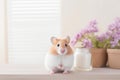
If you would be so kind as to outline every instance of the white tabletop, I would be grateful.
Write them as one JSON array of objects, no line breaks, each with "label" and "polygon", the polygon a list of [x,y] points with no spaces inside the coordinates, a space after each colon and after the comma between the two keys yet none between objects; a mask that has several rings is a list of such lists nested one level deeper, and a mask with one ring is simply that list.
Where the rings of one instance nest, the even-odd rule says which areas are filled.
[{"label": "white tabletop", "polygon": [[0,80],[4,79],[5,80],[11,80],[9,79],[14,80],[22,79],[29,80],[84,80],[82,79],[87,80],[120,80],[120,70],[118,69],[102,68],[93,68],[93,70],[91,71],[74,71],[69,74],[55,74],[51,75],[46,71],[44,67],[41,67],[41,65],[33,65],[35,64],[29,65],[21,65],[23,64],[19,65],[8,64],[4,65],[0,65]]}]

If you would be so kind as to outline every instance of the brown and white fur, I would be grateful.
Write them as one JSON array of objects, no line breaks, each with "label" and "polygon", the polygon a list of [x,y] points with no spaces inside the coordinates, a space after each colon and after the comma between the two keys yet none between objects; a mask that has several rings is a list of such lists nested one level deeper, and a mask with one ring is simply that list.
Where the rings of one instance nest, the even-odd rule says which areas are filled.
[{"label": "brown and white fur", "polygon": [[50,73],[56,73],[60,72],[65,73],[69,73],[70,72],[73,65],[74,60],[73,53],[73,52],[69,44],[70,40],[70,39],[71,38],[67,37],[64,39],[59,39],[55,37],[52,37],[51,39],[52,45],[50,49],[45,58],[45,67],[46,67],[49,72],[50,70]]}]

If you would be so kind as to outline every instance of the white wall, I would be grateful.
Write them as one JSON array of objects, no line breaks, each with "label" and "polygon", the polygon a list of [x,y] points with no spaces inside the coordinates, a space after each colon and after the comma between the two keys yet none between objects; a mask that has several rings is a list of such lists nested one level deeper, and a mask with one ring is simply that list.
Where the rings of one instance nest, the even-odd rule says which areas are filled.
[{"label": "white wall", "polygon": [[[120,0],[62,0],[62,13],[61,17],[62,16],[61,20],[62,26],[62,35],[68,35],[72,36],[88,23],[88,21],[94,18],[96,18],[97,19],[99,23],[99,27],[101,31],[104,31],[106,27],[106,25],[112,21],[116,16],[120,16]],[[7,23],[5,26],[5,18],[6,20],[5,15],[6,17],[5,12],[5,1],[7,0],[0,0],[0,63],[6,63],[7,61],[7,56],[6,58],[7,53],[7,49],[6,42],[7,44],[6,33],[6,29],[7,31],[6,27]]]},{"label": "white wall", "polygon": [[93,19],[97,19],[99,23],[100,32],[101,31],[105,31],[106,27],[115,17],[120,16],[120,0],[62,0],[62,35],[69,35],[73,36],[76,32],[80,31],[80,29],[86,25],[89,21],[89,20]]},{"label": "white wall", "polygon": [[6,33],[7,28],[6,30],[5,19],[5,0],[0,0],[0,63],[7,63],[7,45],[6,47],[7,43],[6,44],[7,41],[6,36],[7,38]]}]

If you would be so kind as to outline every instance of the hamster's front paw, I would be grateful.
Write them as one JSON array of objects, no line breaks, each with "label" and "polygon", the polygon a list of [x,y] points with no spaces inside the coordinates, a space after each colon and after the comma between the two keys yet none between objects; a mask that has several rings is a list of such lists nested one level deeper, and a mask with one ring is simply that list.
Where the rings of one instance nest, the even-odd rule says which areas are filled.
[{"label": "hamster's front paw", "polygon": [[63,70],[64,70],[64,68],[62,64],[59,64],[58,67],[58,69]]},{"label": "hamster's front paw", "polygon": [[51,70],[50,69],[50,74],[54,74],[57,73],[58,69],[59,68],[55,67]]},{"label": "hamster's front paw", "polygon": [[54,74],[56,73],[52,70],[51,69],[50,74]]},{"label": "hamster's front paw", "polygon": [[63,74],[67,74],[70,73],[70,70],[64,70]]}]

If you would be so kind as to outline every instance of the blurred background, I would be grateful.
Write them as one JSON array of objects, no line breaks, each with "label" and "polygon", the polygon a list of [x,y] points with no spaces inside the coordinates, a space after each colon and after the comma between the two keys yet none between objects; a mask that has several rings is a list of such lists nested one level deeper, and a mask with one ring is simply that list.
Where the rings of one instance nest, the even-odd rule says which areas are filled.
[{"label": "blurred background", "polygon": [[71,37],[76,33],[80,31],[90,20],[95,19],[98,21],[98,25],[101,33],[105,31],[108,24],[111,23],[114,18],[120,16],[120,9],[119,11],[120,5],[120,0],[0,0],[0,63],[3,64],[38,64],[43,65],[44,61],[44,57],[48,50],[51,44],[50,39],[51,36],[57,36],[55,37],[68,35]]}]

